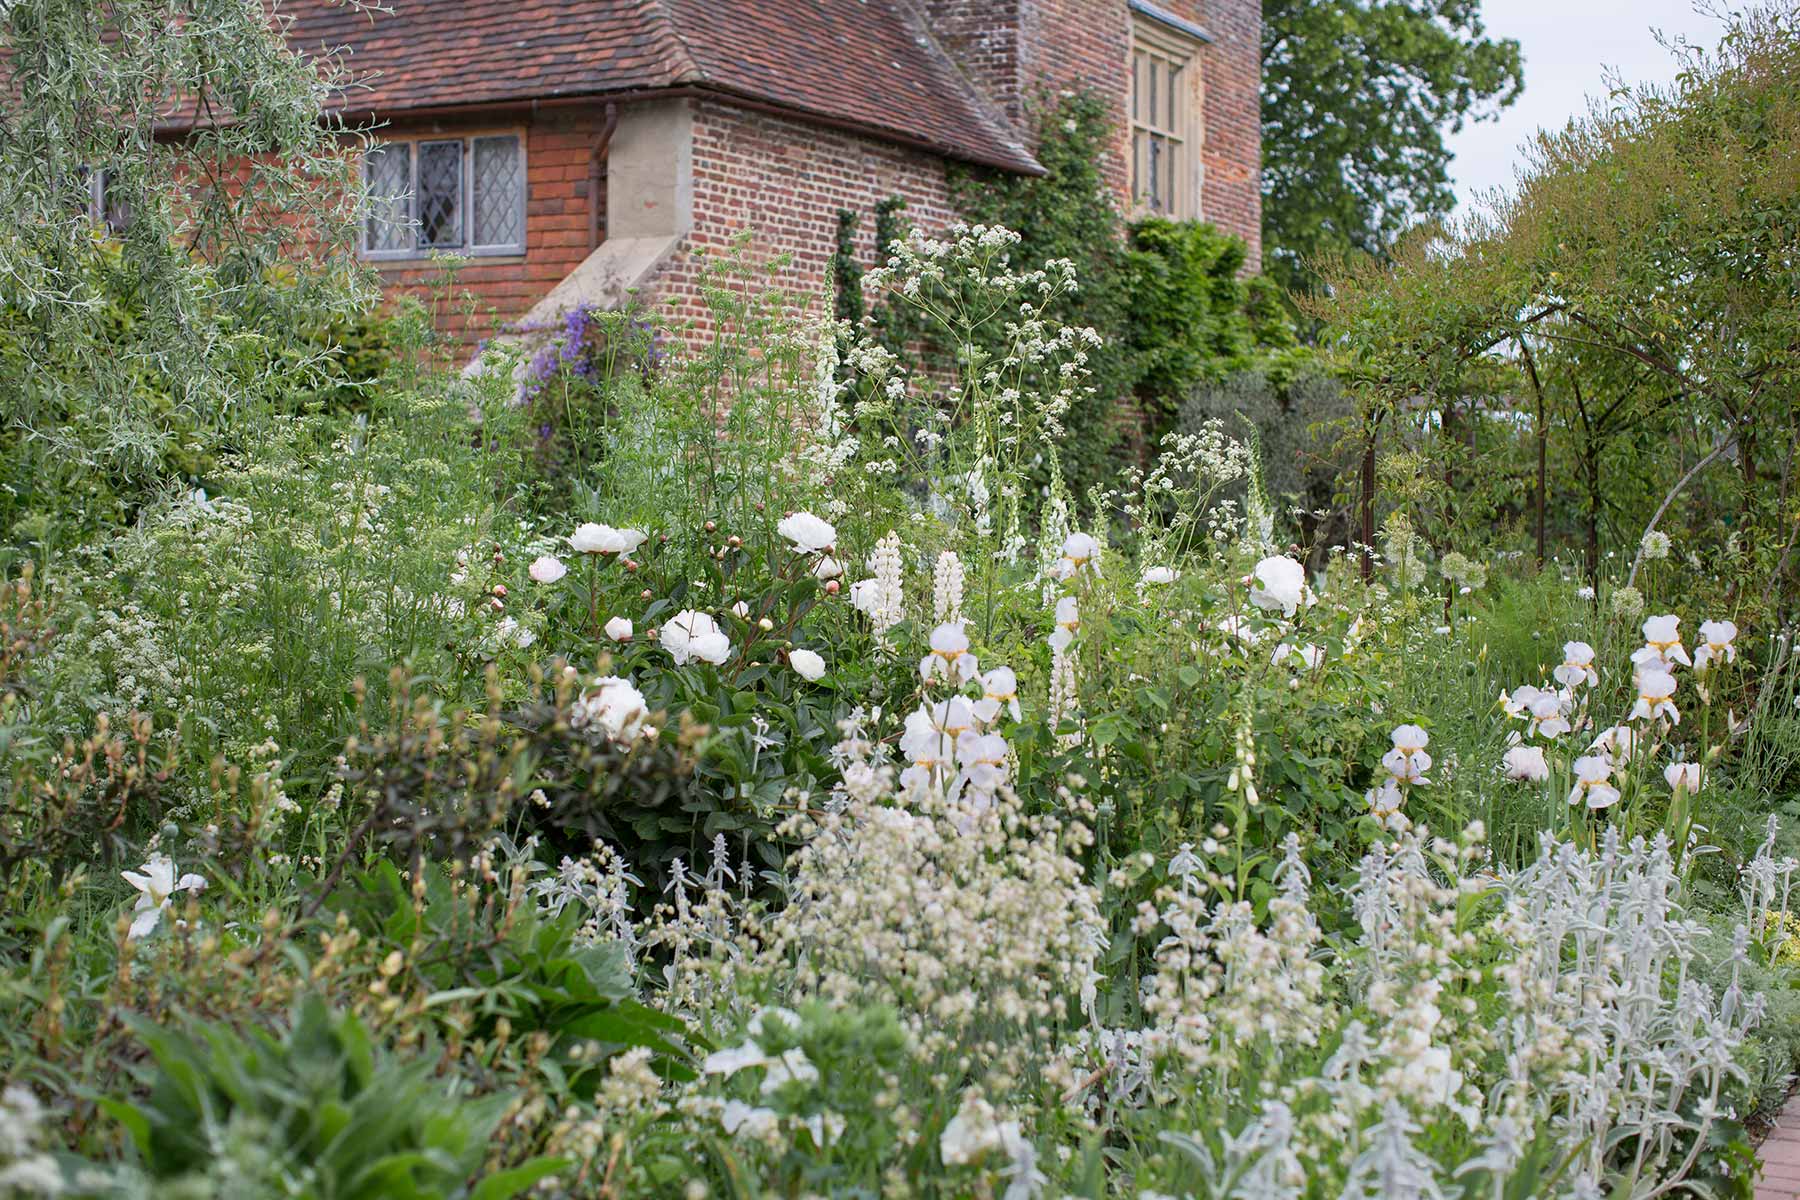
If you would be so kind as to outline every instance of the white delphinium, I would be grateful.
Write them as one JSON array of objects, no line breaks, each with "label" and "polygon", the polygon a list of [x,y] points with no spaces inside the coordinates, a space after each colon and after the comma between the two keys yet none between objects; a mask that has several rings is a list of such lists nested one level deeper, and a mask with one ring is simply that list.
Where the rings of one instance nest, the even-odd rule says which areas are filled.
[{"label": "white delphinium", "polygon": [[955,551],[945,550],[938,555],[933,570],[933,606],[934,620],[941,624],[948,623],[961,624],[965,577],[964,566]]}]

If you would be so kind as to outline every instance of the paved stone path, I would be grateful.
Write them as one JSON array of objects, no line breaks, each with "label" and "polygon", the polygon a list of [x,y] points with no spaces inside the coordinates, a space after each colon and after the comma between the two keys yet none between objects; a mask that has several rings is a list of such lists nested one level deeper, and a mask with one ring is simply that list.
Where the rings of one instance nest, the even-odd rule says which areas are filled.
[{"label": "paved stone path", "polygon": [[1796,1094],[1786,1104],[1759,1150],[1762,1166],[1755,1188],[1755,1200],[1797,1200],[1800,1196],[1800,1094]]}]

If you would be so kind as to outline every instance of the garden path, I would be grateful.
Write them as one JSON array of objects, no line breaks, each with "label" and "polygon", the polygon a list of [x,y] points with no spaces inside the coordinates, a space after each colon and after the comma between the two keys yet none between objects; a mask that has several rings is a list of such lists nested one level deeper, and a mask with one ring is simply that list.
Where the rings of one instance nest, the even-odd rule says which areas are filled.
[{"label": "garden path", "polygon": [[1788,1100],[1759,1150],[1761,1165],[1754,1193],[1755,1200],[1795,1200],[1800,1197],[1800,1092]]}]

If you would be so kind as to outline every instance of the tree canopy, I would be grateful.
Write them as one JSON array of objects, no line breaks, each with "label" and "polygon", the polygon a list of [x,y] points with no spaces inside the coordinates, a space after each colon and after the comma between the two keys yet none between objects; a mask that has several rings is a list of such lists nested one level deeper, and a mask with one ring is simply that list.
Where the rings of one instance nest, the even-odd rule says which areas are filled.
[{"label": "tree canopy", "polygon": [[1453,205],[1444,135],[1470,120],[1491,116],[1517,98],[1524,84],[1519,43],[1486,37],[1478,0],[1265,0],[1263,44],[1263,201],[1267,269],[1286,287],[1304,291],[1312,277],[1306,262],[1318,254],[1354,250],[1380,256],[1402,231],[1421,219],[1446,215]]}]

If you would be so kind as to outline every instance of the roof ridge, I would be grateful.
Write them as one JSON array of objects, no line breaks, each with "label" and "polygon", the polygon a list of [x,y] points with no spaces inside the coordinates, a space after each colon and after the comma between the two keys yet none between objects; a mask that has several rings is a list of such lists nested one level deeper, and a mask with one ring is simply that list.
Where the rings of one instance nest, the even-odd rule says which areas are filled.
[{"label": "roof ridge", "polygon": [[923,43],[961,79],[976,115],[990,126],[990,130],[1034,166],[1038,165],[1036,156],[1025,135],[987,94],[986,89],[972,77],[958,58],[943,47],[933,32],[931,24],[915,0],[889,0],[919,41]]},{"label": "roof ridge", "polygon": [[647,16],[658,40],[668,44],[669,52],[665,60],[671,65],[671,82],[692,84],[706,81],[707,75],[700,67],[687,40],[682,34],[678,23],[664,0],[640,0],[642,12]]}]

